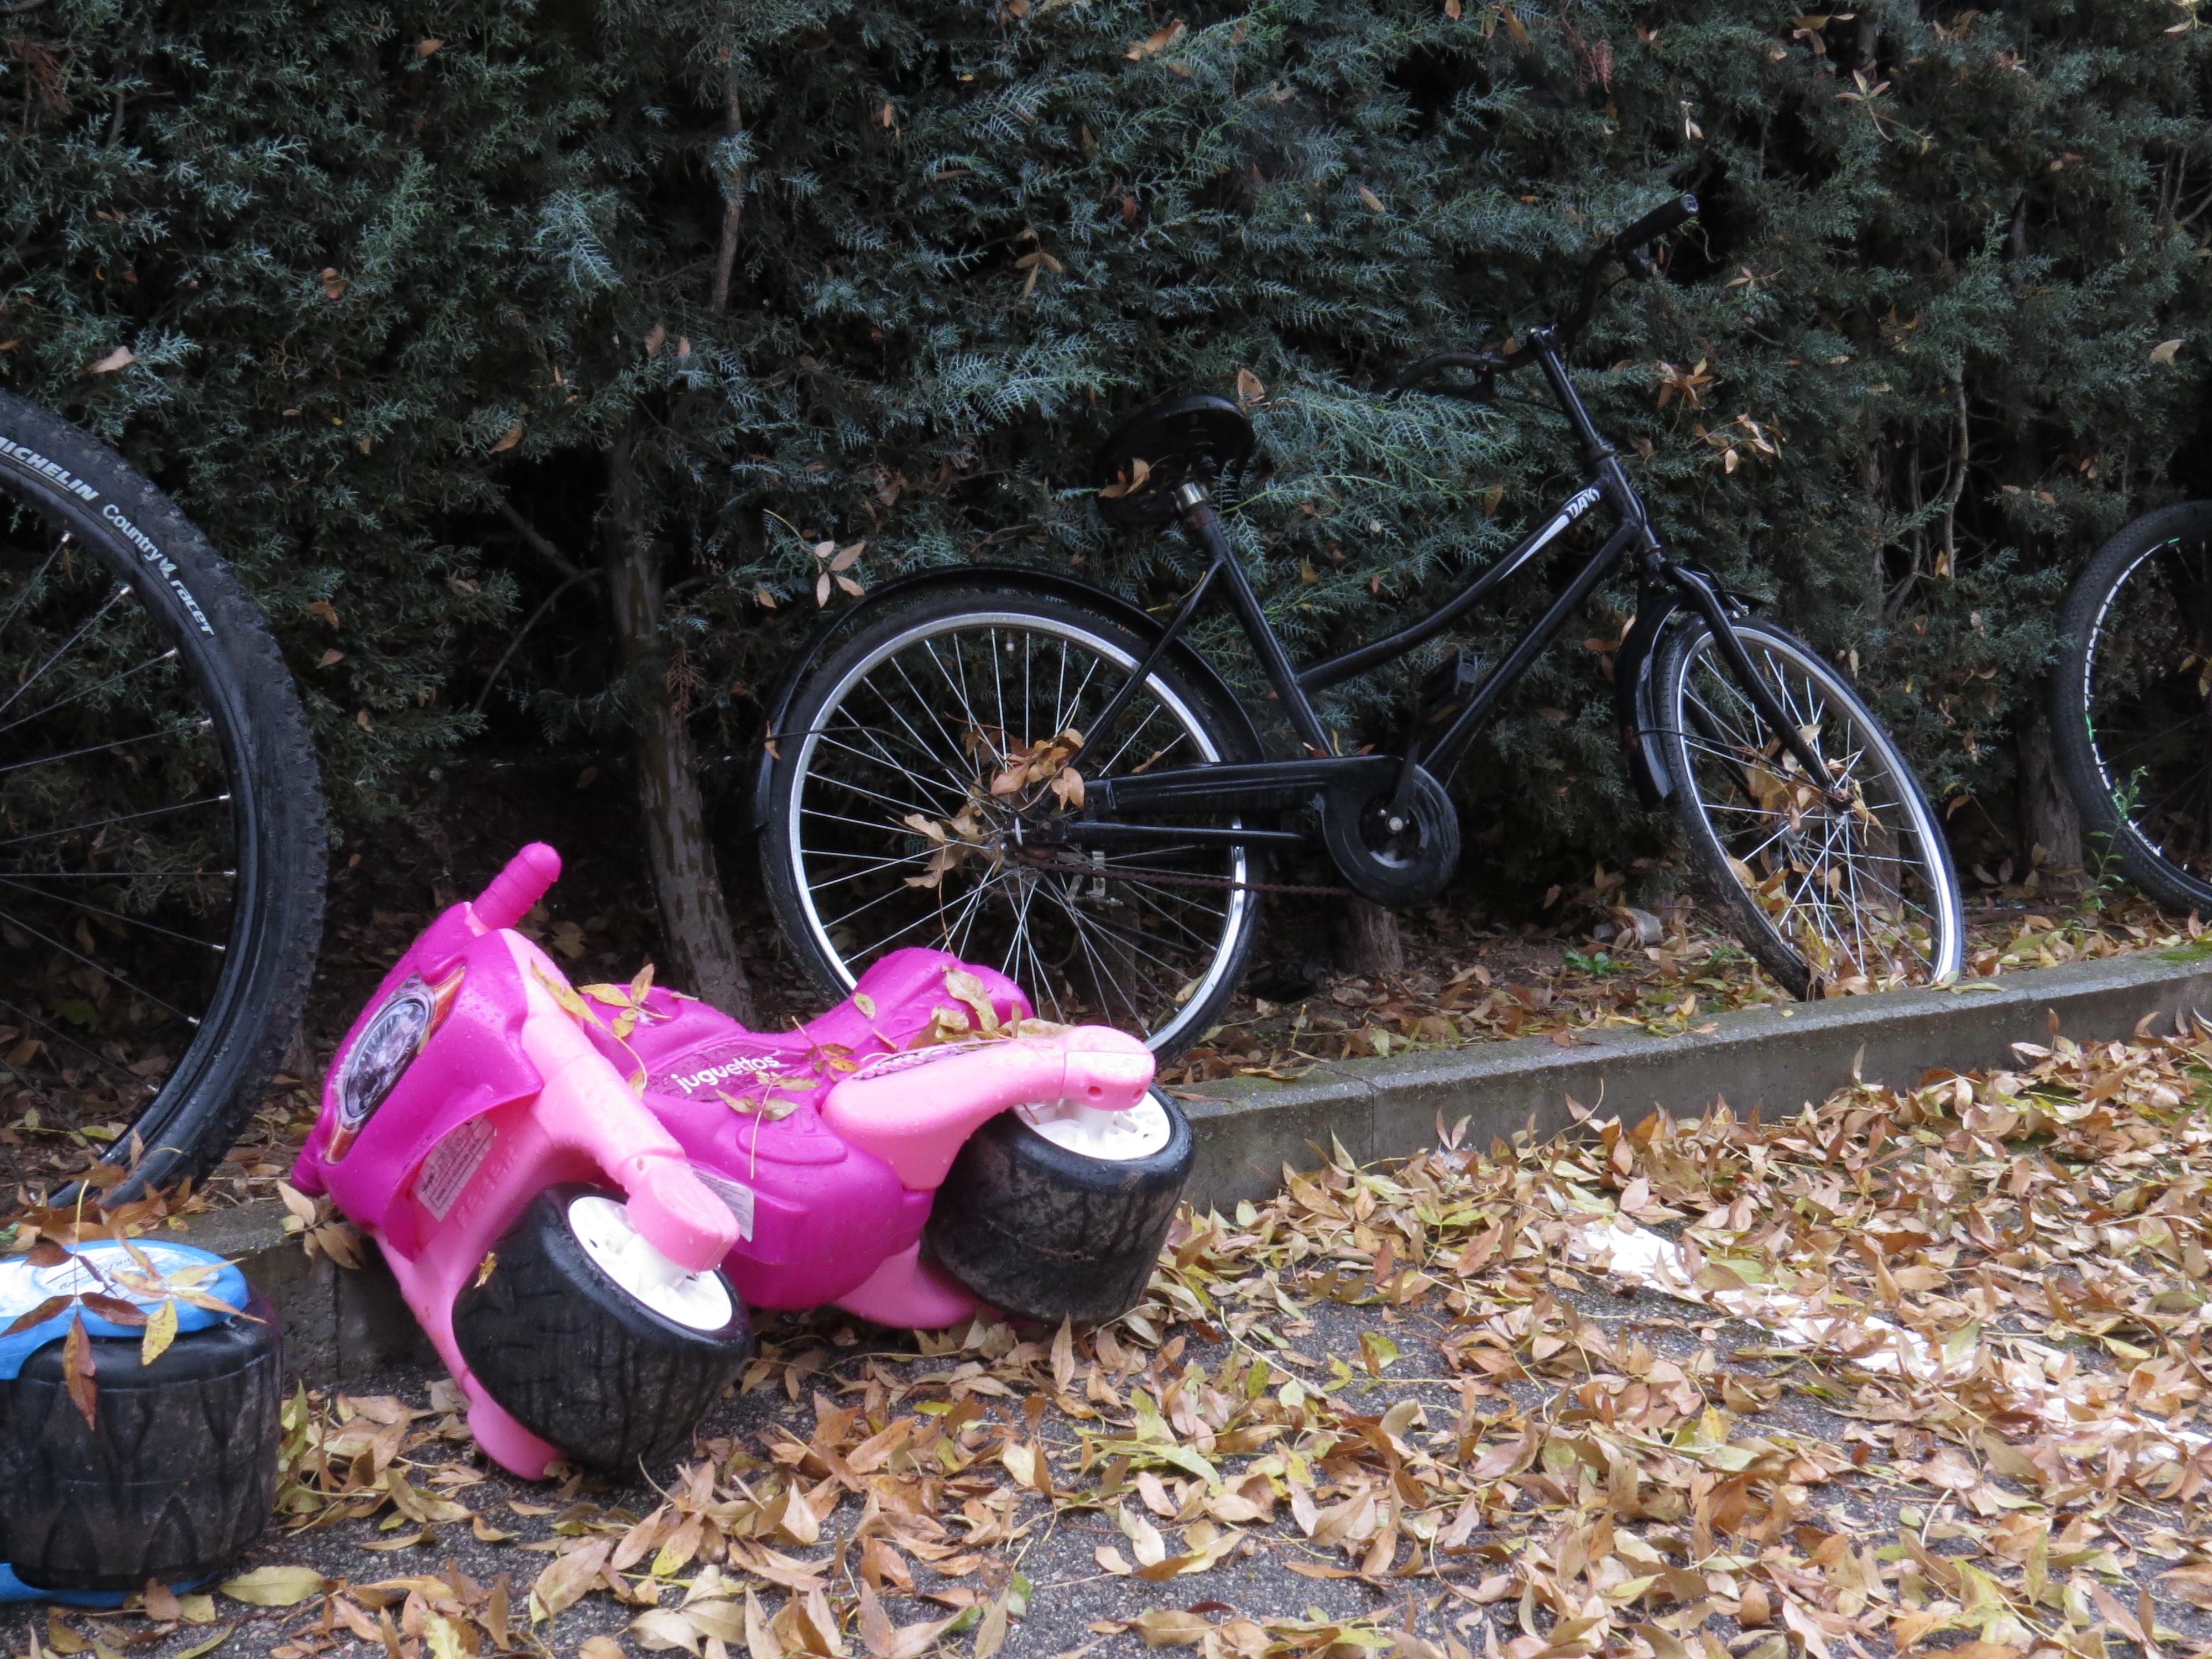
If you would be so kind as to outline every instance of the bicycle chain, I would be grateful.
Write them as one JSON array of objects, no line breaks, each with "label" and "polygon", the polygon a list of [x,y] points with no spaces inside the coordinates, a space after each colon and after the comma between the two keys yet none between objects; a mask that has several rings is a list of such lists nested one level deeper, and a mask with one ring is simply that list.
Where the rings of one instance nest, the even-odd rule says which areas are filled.
[{"label": "bicycle chain", "polygon": [[1013,854],[1020,863],[1041,872],[1112,880],[1141,881],[1154,884],[1195,886],[1245,891],[1319,896],[1351,897],[1357,896],[1346,887],[1304,884],[1240,882],[1232,878],[1146,871],[1127,871],[1085,862],[1053,859],[1025,848]]}]

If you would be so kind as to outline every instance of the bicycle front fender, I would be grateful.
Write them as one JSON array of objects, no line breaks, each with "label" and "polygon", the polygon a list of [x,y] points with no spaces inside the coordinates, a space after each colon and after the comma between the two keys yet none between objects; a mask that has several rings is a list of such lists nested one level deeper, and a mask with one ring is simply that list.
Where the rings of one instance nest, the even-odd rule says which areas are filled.
[{"label": "bicycle front fender", "polygon": [[[1647,582],[1642,591],[1637,615],[1613,660],[1613,696],[1616,728],[1624,757],[1641,802],[1648,808],[1656,808],[1671,797],[1674,787],[1658,741],[1658,704],[1653,673],[1660,644],[1670,625],[1680,617],[1686,625],[1698,618],[1675,591]],[[1749,597],[1722,586],[1709,572],[1692,567],[1696,574],[1714,589],[1731,612],[1747,613],[1757,603]]]},{"label": "bicycle front fender", "polygon": [[1664,629],[1681,607],[1673,593],[1647,588],[1634,620],[1614,658],[1613,668],[1615,724],[1621,750],[1640,800],[1646,809],[1659,806],[1672,794],[1673,785],[1656,738],[1656,705],[1650,684],[1657,643]]},{"label": "bicycle front fender", "polygon": [[[748,798],[747,827],[757,831],[770,817],[774,769],[778,757],[771,746],[781,735],[800,686],[843,635],[872,619],[884,607],[952,586],[988,586],[1068,599],[1097,609],[1148,641],[1158,639],[1162,624],[1139,606],[1094,586],[1054,573],[1018,567],[961,566],[918,573],[876,587],[857,604],[838,610],[814,631],[786,666],[767,706],[764,735]],[[1221,718],[1235,722],[1250,756],[1263,752],[1245,708],[1213,667],[1179,639],[1169,651],[1176,669],[1211,696]]]}]

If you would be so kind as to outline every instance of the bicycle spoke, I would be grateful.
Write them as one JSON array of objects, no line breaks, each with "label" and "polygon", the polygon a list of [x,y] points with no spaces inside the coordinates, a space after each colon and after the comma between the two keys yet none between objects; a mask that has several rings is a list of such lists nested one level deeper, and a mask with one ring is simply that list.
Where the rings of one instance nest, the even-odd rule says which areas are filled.
[{"label": "bicycle spoke", "polygon": [[38,569],[23,587],[4,617],[0,617],[0,641],[3,641],[17,617],[42,589],[46,577],[72,538],[65,532],[58,538]]},{"label": "bicycle spoke", "polygon": [[195,1027],[200,1023],[198,1018],[138,986],[94,958],[48,935],[14,913],[0,908],[0,921],[4,921],[82,963],[149,1004],[181,1018]]},{"label": "bicycle spoke", "polygon": [[[1219,982],[1214,961],[1249,928],[1255,908],[1247,896],[1182,887],[1176,876],[1242,880],[1249,859],[1238,848],[1173,840],[1088,854],[1037,831],[1068,810],[1052,788],[1061,765],[1090,780],[1159,755],[1179,765],[1219,755],[1155,675],[1143,682],[1106,748],[1056,747],[1063,732],[1086,732],[1130,672],[1131,659],[1066,623],[984,606],[976,616],[926,620],[866,657],[808,722],[818,730],[798,747],[805,766],[791,825],[811,936],[852,975],[890,948],[923,940],[988,963],[1027,984],[1038,1005],[1079,1017],[1077,1005],[1152,1032],[1188,1025],[1184,988]],[[904,819],[915,811],[942,825],[958,818],[962,840],[924,845]],[[910,870],[941,867],[946,847],[970,848],[929,888],[906,885]]]},{"label": "bicycle spoke", "polygon": [[35,670],[3,699],[0,699],[0,714],[4,714],[24,692],[44,678],[45,674],[66,655],[71,647],[105,619],[109,611],[131,592],[128,586],[118,584],[106,602]]},{"label": "bicycle spoke", "polygon": [[0,884],[46,902],[112,918],[118,921],[218,953],[228,951],[226,944],[198,938],[163,927],[135,916],[57,893],[46,892],[30,887],[11,876],[0,875]]},{"label": "bicycle spoke", "polygon": [[46,704],[32,713],[0,725],[0,735],[30,723],[58,710],[95,696],[100,691],[122,684],[142,672],[176,660],[179,653],[173,647],[106,678]]},{"label": "bicycle spoke", "polygon": [[[945,773],[947,785],[956,796],[964,797],[966,786],[957,769],[962,757],[958,746],[945,734],[951,748],[950,759],[932,748],[927,740],[907,720],[902,710],[871,680],[864,683],[867,689],[897,722],[918,753]],[[850,723],[857,729],[866,730],[855,720]]]},{"label": "bicycle spoke", "polygon": [[[112,752],[122,748],[180,735],[176,730],[167,730],[116,739],[46,756],[33,760],[0,764],[0,775],[57,763],[91,754]],[[212,726],[211,720],[202,720],[197,730],[204,732]]]},{"label": "bicycle spoke", "polygon": [[129,1087],[138,1089],[151,1088],[147,1082],[102,1054],[80,1036],[63,1030],[36,1014],[0,996],[0,1011],[51,1034],[81,1051],[94,1063],[112,1073]]},{"label": "bicycle spoke", "polygon": [[[1820,775],[1802,775],[1782,732],[1768,731],[1743,690],[1719,667],[1717,644],[1709,636],[1695,649],[1679,683],[1675,738],[1689,770],[1686,800],[1733,863],[1749,898],[1776,933],[1821,976],[1857,986],[1926,971],[1943,935],[1957,932],[1913,892],[1928,877],[1905,856],[1922,833],[1901,775],[1825,668],[1769,639],[1745,639],[1755,671],[1796,736],[1820,763]],[[1925,927],[1927,943],[1916,942],[1915,927]]]},{"label": "bicycle spoke", "polygon": [[[955,805],[949,811],[939,803],[927,799],[901,799],[840,776],[827,776],[823,781],[836,787],[866,799],[878,801],[901,812],[927,809],[924,815],[947,817],[956,815],[960,807]],[[847,745],[834,745],[843,749]]]},{"label": "bicycle spoke", "polygon": [[221,794],[133,813],[118,815],[80,824],[31,833],[0,841],[0,848],[20,845],[33,842],[93,830],[102,830],[125,823],[136,822],[216,804],[229,802],[231,796],[226,792]]},{"label": "bicycle spoke", "polygon": [[130,867],[117,867],[110,869],[65,872],[15,871],[9,873],[17,880],[50,880],[64,879],[112,880],[118,877],[127,877],[133,880],[162,879],[185,880],[235,879],[239,872],[234,869],[212,872],[166,871]]}]

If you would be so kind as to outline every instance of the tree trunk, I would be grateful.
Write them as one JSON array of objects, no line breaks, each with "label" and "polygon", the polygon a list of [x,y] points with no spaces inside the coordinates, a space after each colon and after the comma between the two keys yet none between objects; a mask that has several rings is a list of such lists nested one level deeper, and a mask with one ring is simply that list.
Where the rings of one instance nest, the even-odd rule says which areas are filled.
[{"label": "tree trunk", "polygon": [[1401,974],[1404,969],[1403,944],[1395,913],[1366,898],[1355,896],[1344,901],[1339,916],[1336,952],[1340,966],[1348,972],[1371,975]]},{"label": "tree trunk", "polygon": [[668,978],[685,990],[745,1024],[754,1019],[750,983],[739,957],[704,818],[695,754],[684,712],[674,705],[656,668],[660,660],[661,554],[640,507],[644,493],[635,474],[635,439],[625,434],[611,453],[609,506],[603,523],[606,578],[613,622],[623,663],[647,687],[635,729],[640,797],[647,856],[670,957]]},{"label": "tree trunk", "polygon": [[2083,831],[2078,811],[2057,770],[2051,734],[2045,718],[2039,712],[2017,739],[2019,802],[2022,826],[2031,842],[2042,848],[2045,856],[2041,866],[2045,884],[2076,883],[2083,864]]}]

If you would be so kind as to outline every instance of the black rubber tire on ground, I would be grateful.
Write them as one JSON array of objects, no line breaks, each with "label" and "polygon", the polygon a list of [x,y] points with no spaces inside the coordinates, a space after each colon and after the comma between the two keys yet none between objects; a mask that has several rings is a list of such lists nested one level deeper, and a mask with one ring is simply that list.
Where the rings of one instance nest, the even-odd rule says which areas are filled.
[{"label": "black rubber tire on ground", "polygon": [[750,1350],[750,1331],[744,1304],[732,1291],[730,1322],[715,1332],[693,1329],[661,1315],[621,1288],[587,1254],[568,1221],[571,1200],[592,1194],[621,1201],[621,1194],[586,1183],[562,1183],[540,1192],[496,1245],[494,1269],[456,1299],[452,1319],[456,1342],[479,1383],[520,1424],[579,1462],[613,1474],[630,1474],[685,1449],[700,1419],[734,1380]]},{"label": "black rubber tire on ground", "polygon": [[[2212,547],[2212,501],[2182,502],[2144,514],[2124,526],[2100,549],[2070,587],[2059,619],[2059,654],[2048,684],[2048,709],[2056,768],[2082,820],[2091,860],[2106,847],[2124,875],[2162,906],[2177,912],[2212,912],[2212,883],[2164,854],[2148,834],[2122,811],[2115,792],[2125,785],[2110,778],[2096,738],[2094,674],[2098,629],[2122,590],[2160,550],[2172,544],[2192,554],[2202,567],[2205,550]],[[2172,618],[2193,643],[2203,641],[2208,623],[2202,611]],[[2200,748],[2212,731],[2212,711],[2201,707],[2187,735]],[[2200,824],[2195,840],[2201,849],[2208,838]]]},{"label": "black rubber tire on ground", "polygon": [[1141,1301],[1194,1162],[1194,1145],[1187,1118],[1173,1100],[1155,1091],[1171,1126],[1167,1145],[1145,1159],[1111,1161],[1087,1158],[1055,1144],[1008,1110],[987,1121],[963,1146],[937,1194],[924,1237],[927,1251],[972,1294],[1005,1312],[1056,1325],[1063,1317],[1090,1323],[1115,1318]]},{"label": "black rubber tire on ground", "polygon": [[[817,729],[828,733],[839,713],[897,737],[897,726],[883,708],[863,704],[864,677],[926,638],[933,649],[957,636],[1015,625],[1058,635],[1081,648],[1100,646],[1133,664],[1147,656],[1153,644],[1106,612],[1064,598],[993,586],[986,574],[971,587],[935,592],[909,603],[894,605],[840,642],[798,686],[783,718],[758,846],[763,886],[772,912],[795,957],[829,994],[841,997],[881,951],[857,945],[847,959],[814,902],[835,881],[810,885],[810,872],[821,877],[823,850],[800,845],[798,821],[822,803],[807,798]],[[1224,900],[1224,920],[1205,956],[1175,992],[1146,998],[1147,1006],[1060,1006],[1052,986],[1038,984],[1041,960],[1056,954],[1058,941],[1023,948],[1018,931],[1012,942],[986,944],[984,929],[997,923],[996,902],[973,933],[940,936],[919,917],[888,944],[937,945],[1000,969],[1023,985],[1040,1016],[1071,1023],[1110,1024],[1141,1036],[1165,1057],[1199,1040],[1232,998],[1259,932],[1261,904],[1255,893]],[[1147,685],[1186,710],[1218,761],[1236,762],[1261,759],[1248,719],[1229,709],[1170,653],[1149,677]],[[897,860],[901,813],[921,801],[891,800],[878,787],[838,800],[860,799],[869,820],[847,823],[870,836],[866,854]],[[1205,890],[1196,883],[1172,882],[1151,890],[1148,907],[1157,919],[1185,896]],[[1247,882],[1265,880],[1264,853],[1249,847],[1245,853]],[[1100,709],[1080,703],[1083,679],[1070,712],[1079,727]],[[1128,871],[1139,865],[1137,854],[1102,855]],[[1116,891],[1133,885],[1125,878],[1103,884]],[[826,856],[860,861],[849,848]],[[1059,927],[1048,906],[1040,925]],[[1027,929],[1029,908],[1023,905],[1018,928]],[[958,906],[947,902],[939,914],[957,916]],[[1001,699],[1011,716],[1012,694]]]},{"label": "black rubber tire on ground", "polygon": [[[259,1091],[295,1030],[313,970],[321,925],[325,842],[319,778],[300,698],[261,612],[212,546],[166,496],[111,450],[49,411],[0,392],[0,503],[21,501],[93,552],[132,592],[178,653],[210,717],[223,752],[237,850],[237,894],[222,975],[185,1053],[133,1125],[145,1155],[130,1177],[101,1196],[110,1205],[137,1196],[148,1187],[205,1174],[226,1154],[260,1104]],[[104,514],[110,507],[129,520],[172,567],[165,572]],[[88,502],[33,463],[39,456],[76,477],[100,497]],[[107,1161],[128,1164],[132,1136],[116,1139]],[[178,592],[180,586],[198,604],[204,629]]]},{"label": "black rubber tire on ground", "polygon": [[243,1316],[180,1334],[151,1366],[141,1365],[139,1338],[91,1338],[97,1393],[89,1428],[67,1392],[60,1339],[37,1350],[12,1382],[0,1383],[0,1556],[26,1583],[56,1590],[137,1590],[151,1578],[170,1583],[204,1577],[254,1541],[270,1519],[276,1492],[284,1387],[282,1335],[266,1304],[255,1297]]}]

